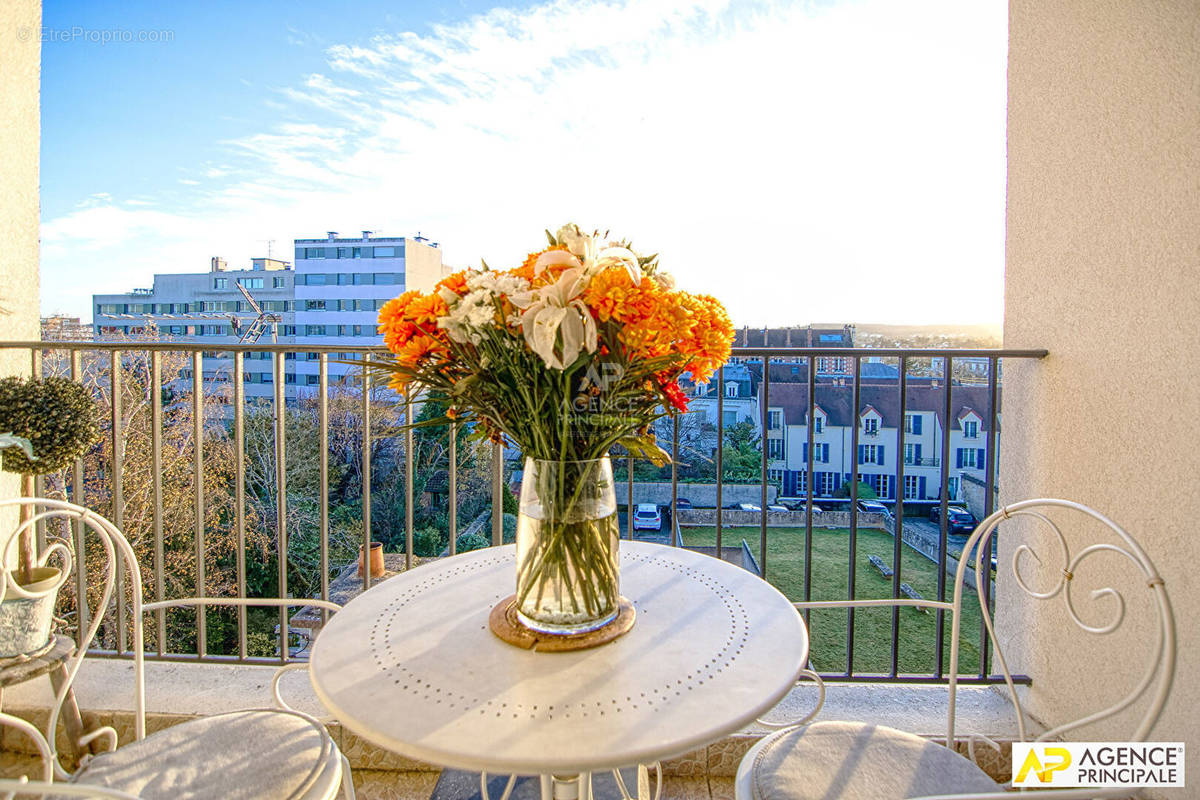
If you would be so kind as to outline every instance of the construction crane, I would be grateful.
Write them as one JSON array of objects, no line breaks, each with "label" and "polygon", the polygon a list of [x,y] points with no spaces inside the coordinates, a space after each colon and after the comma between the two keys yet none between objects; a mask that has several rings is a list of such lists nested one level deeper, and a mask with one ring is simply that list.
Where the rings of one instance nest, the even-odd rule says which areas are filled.
[{"label": "construction crane", "polygon": [[[250,306],[257,315],[241,334],[239,340],[239,344],[256,344],[269,327],[273,343],[278,343],[278,325],[282,318],[277,314],[265,312],[239,280],[236,284],[238,289],[245,298]],[[235,316],[231,317],[233,333],[237,334],[242,322]]]}]

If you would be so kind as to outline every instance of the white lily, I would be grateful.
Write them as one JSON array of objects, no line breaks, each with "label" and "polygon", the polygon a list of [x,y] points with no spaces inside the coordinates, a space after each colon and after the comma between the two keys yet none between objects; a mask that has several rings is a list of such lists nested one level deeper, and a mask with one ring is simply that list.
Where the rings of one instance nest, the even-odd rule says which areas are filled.
[{"label": "white lily", "polygon": [[[583,267],[578,265],[565,270],[556,282],[545,287],[511,296],[512,303],[522,310],[521,319],[523,334],[528,345],[549,367],[561,370],[576,360],[582,351],[595,352],[598,345],[598,330],[590,312],[580,297],[588,285],[589,277]],[[563,251],[554,251],[570,258],[575,259]]]},{"label": "white lily", "polygon": [[602,270],[611,267],[621,267],[627,270],[635,286],[640,284],[642,274],[637,255],[627,248],[616,246],[607,246],[592,258],[590,254],[594,250],[590,244],[586,249],[589,254],[582,262],[572,253],[561,250],[552,250],[544,253],[534,262],[534,274],[539,275],[551,266],[565,265],[569,269],[582,268],[589,277]]}]

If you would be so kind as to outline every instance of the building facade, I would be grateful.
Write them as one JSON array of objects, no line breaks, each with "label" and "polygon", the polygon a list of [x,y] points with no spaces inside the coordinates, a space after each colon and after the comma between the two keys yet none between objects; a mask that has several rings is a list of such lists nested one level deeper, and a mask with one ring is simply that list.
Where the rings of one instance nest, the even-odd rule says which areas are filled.
[{"label": "building facade", "polygon": [[[259,316],[238,287],[243,287],[271,320],[257,342],[266,345],[276,339],[281,344],[370,346],[383,344],[376,323],[379,308],[389,299],[410,288],[428,291],[448,270],[442,265],[440,248],[421,238],[377,237],[365,230],[360,238],[346,239],[331,231],[324,239],[295,239],[296,264],[273,258],[254,258],[249,268],[231,270],[223,259],[213,257],[208,273],[155,274],[153,288],[93,296],[93,329],[97,340],[144,336],[153,327],[162,339],[212,345],[204,354],[204,379],[220,382],[229,380],[234,360],[221,346],[236,344]],[[283,375],[287,399],[315,389],[318,379],[317,352],[285,353]],[[265,352],[249,352],[243,358],[243,381],[247,398],[273,397],[275,374],[273,355]],[[330,361],[329,376],[334,382],[352,370],[354,366]]]}]

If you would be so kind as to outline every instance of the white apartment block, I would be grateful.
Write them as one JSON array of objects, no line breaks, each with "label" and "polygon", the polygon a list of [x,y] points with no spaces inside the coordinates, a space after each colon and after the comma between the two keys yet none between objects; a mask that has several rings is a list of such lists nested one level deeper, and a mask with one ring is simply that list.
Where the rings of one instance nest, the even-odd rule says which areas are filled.
[{"label": "white apartment block", "polygon": [[[155,274],[153,288],[93,296],[93,328],[98,341],[118,336],[139,337],[153,324],[163,339],[213,346],[204,353],[204,379],[227,382],[232,372],[233,356],[221,346],[235,345],[257,315],[237,286],[242,285],[264,311],[278,318],[276,328],[278,344],[371,346],[383,344],[377,329],[378,309],[390,298],[412,288],[428,291],[448,272],[441,262],[441,249],[423,238],[377,237],[364,230],[361,237],[341,238],[333,231],[323,239],[295,239],[296,264],[274,258],[254,258],[249,269],[229,269],[224,259],[213,258],[208,273]],[[318,372],[316,352],[299,351],[284,354],[285,397],[292,400],[306,391],[315,391]],[[243,377],[246,398],[268,398],[275,394],[274,356],[263,351],[244,354]],[[337,381],[355,368],[349,364],[329,363],[330,381]],[[273,335],[269,328],[256,343],[271,344]],[[332,354],[330,359],[351,358],[350,353]]]}]

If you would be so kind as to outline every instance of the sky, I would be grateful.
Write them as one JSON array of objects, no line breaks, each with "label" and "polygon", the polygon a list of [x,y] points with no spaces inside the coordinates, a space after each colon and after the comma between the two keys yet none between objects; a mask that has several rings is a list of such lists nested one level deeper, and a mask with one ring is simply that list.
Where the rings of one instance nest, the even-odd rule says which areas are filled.
[{"label": "sky", "polygon": [[514,266],[545,243],[544,231],[570,221],[629,240],[641,253],[655,253],[682,288],[719,297],[738,326],[838,323],[999,323],[1003,313],[1007,8],[1004,0],[851,0],[816,2],[713,0],[566,0],[493,4],[482,0],[249,3],[72,2],[45,0],[43,22],[41,199],[41,310],[91,318],[91,294],[151,287],[154,273],[201,272],[219,255],[236,268],[268,253],[291,260],[292,239],[373,230],[382,235],[424,235],[439,243],[451,266]]}]

